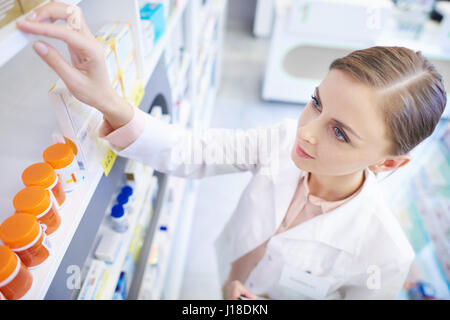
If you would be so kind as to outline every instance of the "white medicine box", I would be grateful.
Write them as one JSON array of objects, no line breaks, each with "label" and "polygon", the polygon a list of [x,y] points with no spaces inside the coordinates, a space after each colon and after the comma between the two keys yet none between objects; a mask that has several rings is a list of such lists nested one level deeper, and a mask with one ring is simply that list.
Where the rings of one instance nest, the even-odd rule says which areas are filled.
[{"label": "white medicine box", "polygon": [[113,85],[118,75],[118,66],[112,46],[107,40],[111,33],[116,29],[117,25],[116,23],[106,23],[95,35],[96,39],[100,42],[104,50],[105,57],[105,61],[110,81]]},{"label": "white medicine box", "polygon": [[135,88],[135,84],[137,79],[137,74],[136,61],[134,51],[128,58],[125,65],[125,68],[122,73],[122,78],[123,90],[124,94],[127,99],[131,99],[133,92]]},{"label": "white medicine box", "polygon": [[107,36],[106,42],[110,43],[112,48],[115,53],[119,69],[124,71],[128,57],[133,53],[134,49],[133,39],[131,29],[130,23],[117,22],[115,29]]}]

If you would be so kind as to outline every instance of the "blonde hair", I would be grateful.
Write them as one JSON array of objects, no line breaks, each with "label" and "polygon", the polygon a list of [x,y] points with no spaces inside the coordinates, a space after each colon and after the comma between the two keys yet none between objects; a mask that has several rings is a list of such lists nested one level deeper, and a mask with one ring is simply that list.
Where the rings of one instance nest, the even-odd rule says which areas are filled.
[{"label": "blonde hair", "polygon": [[395,46],[391,47],[376,46],[370,48],[354,51],[346,56],[335,60],[329,65],[329,70],[338,69],[343,71],[362,83],[377,90],[379,97],[377,104],[388,128],[388,132],[392,142],[390,154],[395,155],[406,154],[422,141],[432,134],[444,110],[447,98],[441,75],[436,70],[434,66],[424,57],[420,51],[416,52],[408,48]]}]

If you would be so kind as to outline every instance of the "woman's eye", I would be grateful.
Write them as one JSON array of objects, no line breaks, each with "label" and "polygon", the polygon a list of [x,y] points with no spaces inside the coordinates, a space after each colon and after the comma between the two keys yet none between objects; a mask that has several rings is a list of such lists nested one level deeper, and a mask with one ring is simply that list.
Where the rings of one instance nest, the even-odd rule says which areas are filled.
[{"label": "woman's eye", "polygon": [[[343,132],[337,127],[333,127],[335,135],[338,139],[339,140],[343,142],[349,142],[347,138]],[[312,103],[313,109],[314,107],[317,111],[321,111],[321,107],[317,98],[313,95],[311,95]]]},{"label": "woman's eye", "polygon": [[345,136],[339,128],[335,127],[334,129],[336,137],[340,140],[345,141],[343,142],[347,142],[347,138]]},{"label": "woman's eye", "polygon": [[318,100],[313,94],[311,97],[313,106],[317,109],[321,108],[320,107]]}]

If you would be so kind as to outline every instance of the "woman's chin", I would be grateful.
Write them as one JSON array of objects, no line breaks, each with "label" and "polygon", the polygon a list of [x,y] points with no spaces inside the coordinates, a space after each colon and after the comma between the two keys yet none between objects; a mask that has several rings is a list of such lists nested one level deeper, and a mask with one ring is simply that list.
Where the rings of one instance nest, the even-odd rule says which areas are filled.
[{"label": "woman's chin", "polygon": [[292,149],[291,154],[291,159],[295,165],[295,166],[301,170],[306,171],[310,171],[308,167],[306,166],[305,165],[304,161],[302,161],[303,159],[297,155],[295,149],[295,145]]}]

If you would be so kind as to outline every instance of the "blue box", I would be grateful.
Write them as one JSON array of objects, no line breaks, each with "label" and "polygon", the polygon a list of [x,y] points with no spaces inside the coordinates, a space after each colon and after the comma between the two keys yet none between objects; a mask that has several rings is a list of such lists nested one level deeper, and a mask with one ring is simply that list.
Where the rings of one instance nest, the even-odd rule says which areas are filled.
[{"label": "blue box", "polygon": [[155,35],[154,38],[154,43],[156,43],[160,37],[161,37],[165,30],[165,26],[164,9],[163,4],[148,3],[142,7],[140,11],[140,15],[141,19],[146,20],[150,20],[154,27],[154,31]]}]

